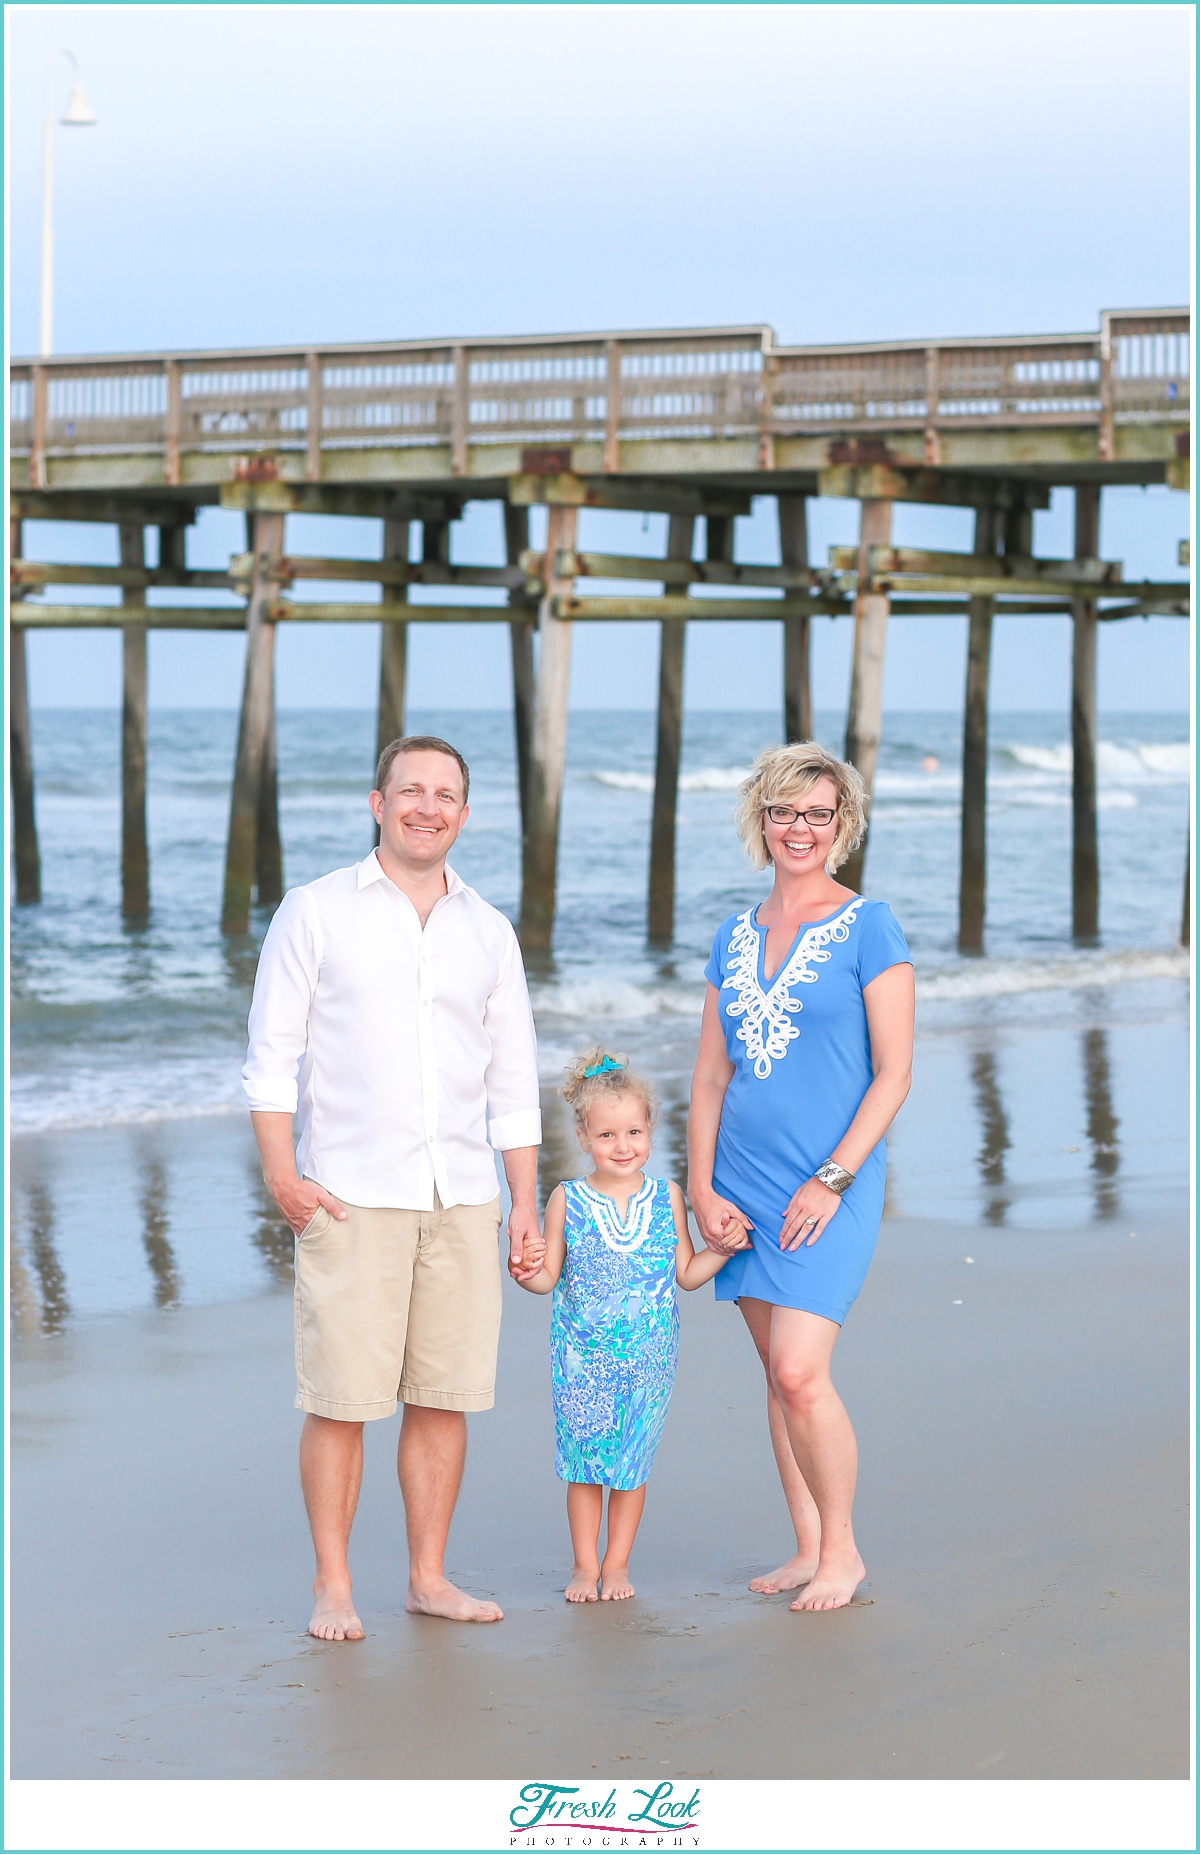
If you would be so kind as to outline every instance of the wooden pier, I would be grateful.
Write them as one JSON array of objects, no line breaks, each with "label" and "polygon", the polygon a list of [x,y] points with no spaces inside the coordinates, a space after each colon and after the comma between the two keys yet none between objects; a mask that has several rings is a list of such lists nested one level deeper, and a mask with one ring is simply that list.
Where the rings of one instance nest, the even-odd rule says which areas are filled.
[{"label": "wooden pier", "polygon": [[[847,616],[855,626],[845,751],[871,788],[880,743],[885,646],[890,619],[910,615],[967,618],[968,655],[964,710],[960,947],[979,951],[985,930],[988,683],[994,617],[1064,615],[1072,618],[1073,925],[1081,942],[1096,937],[1099,901],[1096,807],[1096,624],[1152,614],[1191,616],[1186,583],[1125,583],[1120,564],[1098,559],[1100,495],[1104,484],[1189,484],[1189,314],[1173,309],[1104,313],[1094,334],[810,347],[779,346],[768,326],[16,361],[11,368],[10,752],[16,900],[27,905],[41,896],[24,636],[30,628],[120,627],[123,637],[122,908],[135,921],[152,905],[146,834],[146,632],[151,629],[245,629],[247,644],[221,911],[225,932],[246,933],[253,903],[271,907],[284,893],[275,765],[274,634],[279,622],[380,623],[379,746],[403,732],[409,624],[475,621],[510,625],[523,867],[519,932],[527,950],[552,944],[573,625],[651,619],[660,625],[660,673],[646,929],[653,942],[672,939],[686,624],[707,619],[781,624],[784,739],[812,734],[808,633],[813,615]],[[121,534],[119,567],[59,566],[23,558],[22,523],[40,519],[115,524]],[[384,526],[379,560],[307,559],[286,554],[286,516],[301,513],[378,518]],[[662,561],[578,551],[578,511],[591,507],[666,514],[669,540]],[[973,509],[974,551],[963,556],[893,547],[892,510],[898,500]],[[242,511],[247,545],[222,572],[187,568],[185,533],[202,505]],[[451,563],[450,526],[477,499],[503,504],[506,564],[482,569]],[[816,566],[808,560],[807,501],[823,495],[860,503],[860,542]],[[1058,485],[1076,492],[1075,557],[1053,562],[1032,557],[1032,514]],[[754,567],[734,559],[734,523],[763,494],[779,502],[780,564]],[[309,603],[289,596],[303,580],[376,584],[381,603]],[[119,587],[121,604],[48,604],[47,586]],[[160,606],[151,597],[161,586],[236,594],[239,604]],[[414,605],[411,587],[461,587],[461,604]],[[527,514],[536,505],[549,511],[546,547],[531,553]],[[628,596],[588,595],[596,578],[630,582]],[[158,529],[158,566],[145,566],[144,530]],[[477,604],[472,592],[502,587],[507,605]],[[866,844],[843,874],[860,885]]]}]

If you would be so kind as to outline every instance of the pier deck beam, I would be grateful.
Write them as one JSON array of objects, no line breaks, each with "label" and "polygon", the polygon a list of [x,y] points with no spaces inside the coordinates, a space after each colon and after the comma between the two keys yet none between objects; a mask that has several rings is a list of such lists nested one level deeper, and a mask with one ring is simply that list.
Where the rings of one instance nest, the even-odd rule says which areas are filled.
[{"label": "pier deck beam", "polygon": [[[787,744],[811,740],[813,736],[810,663],[810,620],[806,615],[783,619],[784,739]],[[782,567],[808,567],[807,517],[807,500],[804,496],[780,495],[777,499]]]},{"label": "pier deck beam", "polygon": [[253,529],[248,539],[254,556],[248,608],[245,672],[230,813],[221,926],[226,934],[243,934],[249,930],[251,902],[258,867],[257,842],[262,802],[263,770],[274,731],[274,625],[267,614],[279,591],[276,563],[283,555],[284,515],[260,514],[247,518]]},{"label": "pier deck beam", "polygon": [[578,511],[575,506],[553,505],[549,507],[543,599],[540,603],[538,626],[539,643],[529,781],[529,814],[523,871],[519,937],[525,951],[549,951],[552,942],[555,908],[559,819],[567,733],[572,625],[554,616],[553,599],[570,596],[574,582],[556,576],[552,568],[559,549],[574,551]]},{"label": "pier deck beam", "polygon": [[[123,916],[128,920],[143,919],[149,911],[149,866],[146,801],[147,752],[147,628],[144,621],[123,626],[122,791],[121,887]],[[141,569],[145,567],[144,527],[137,521],[119,524],[120,566]],[[122,591],[122,607],[144,609],[145,590],[127,588]]]},{"label": "pier deck beam", "polygon": [[[961,845],[958,944],[961,952],[977,952],[982,950],[986,900],[986,825],[990,663],[995,599],[980,596],[969,601],[968,638],[962,757]],[[980,508],[975,515],[974,553],[986,555],[996,553],[998,520],[995,510]]]},{"label": "pier deck beam", "polygon": [[[1071,738],[1073,757],[1072,792],[1073,825],[1072,842],[1072,930],[1075,940],[1093,941],[1099,932],[1099,883],[1096,752],[1096,602],[1079,600],[1073,607]],[[1075,492],[1075,557],[1097,557],[1099,540],[1100,494],[1099,485],[1077,485]]]},{"label": "pier deck beam", "polygon": [[[861,773],[869,800],[876,768],[881,731],[882,685],[889,605],[887,594],[862,589],[867,585],[867,552],[872,545],[887,546],[891,539],[892,502],[868,498],[861,503],[858,575],[858,590],[855,600],[855,638],[844,757]],[[854,890],[861,888],[867,843],[866,837],[839,872],[838,879]]]},{"label": "pier deck beam", "polygon": [[[683,689],[686,619],[669,619],[660,623],[660,656],[657,719],[655,782],[652,812],[648,899],[648,939],[665,944],[673,938],[676,882],[676,822],[682,742]],[[691,557],[695,524],[694,516],[671,515],[668,527],[667,559],[686,560]],[[710,518],[708,544],[724,545],[725,538],[716,518]]]},{"label": "pier deck beam", "polygon": [[[41,900],[40,857],[36,828],[25,633],[23,628],[11,624],[9,638],[10,735],[10,771],[12,802],[15,891],[16,902],[20,905],[36,904]],[[10,521],[10,557],[17,560],[22,554],[22,523],[19,519]]]},{"label": "pier deck beam", "polygon": [[[535,683],[532,624],[524,621],[510,621],[510,632],[514,711],[514,724],[523,865],[530,820],[531,762],[535,699]],[[519,564],[521,554],[528,549],[528,509],[505,502],[503,512],[507,563],[512,566]],[[510,591],[509,605],[519,603],[518,595]]]}]

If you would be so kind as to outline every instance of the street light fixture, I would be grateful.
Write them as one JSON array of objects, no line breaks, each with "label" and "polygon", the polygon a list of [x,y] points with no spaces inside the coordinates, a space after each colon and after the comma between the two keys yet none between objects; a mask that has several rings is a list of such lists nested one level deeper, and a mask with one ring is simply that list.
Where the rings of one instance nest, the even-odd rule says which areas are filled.
[{"label": "street light fixture", "polygon": [[48,357],[52,351],[53,311],[53,240],[52,217],[53,169],[53,111],[52,94],[55,59],[59,56],[66,56],[72,64],[74,80],[65,113],[60,120],[64,126],[81,127],[94,126],[98,120],[87,103],[79,77],[78,64],[73,54],[64,48],[50,58],[48,69],[46,110],[44,129],[44,163],[41,262],[40,333],[39,349],[42,357]]}]

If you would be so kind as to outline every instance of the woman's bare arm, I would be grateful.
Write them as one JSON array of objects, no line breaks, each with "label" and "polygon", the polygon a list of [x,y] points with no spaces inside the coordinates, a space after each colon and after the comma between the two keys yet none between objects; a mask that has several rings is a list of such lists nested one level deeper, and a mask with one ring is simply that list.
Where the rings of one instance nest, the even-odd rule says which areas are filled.
[{"label": "woman's bare arm", "polygon": [[[863,988],[874,1076],[845,1135],[829,1156],[846,1170],[855,1173],[889,1128],[910,1089],[915,1009],[915,981],[911,964],[893,965]],[[780,1239],[784,1250],[815,1242],[840,1206],[840,1196],[815,1179],[810,1179],[794,1194],[786,1213]]]},{"label": "woman's bare arm", "polygon": [[735,1068],[727,1053],[720,1021],[716,987],[707,985],[698,1053],[693,1075],[688,1128],[689,1175],[688,1196],[701,1234],[708,1248],[725,1257],[744,1244],[744,1236],[754,1227],[742,1211],[713,1191],[712,1176],[723,1101]]}]

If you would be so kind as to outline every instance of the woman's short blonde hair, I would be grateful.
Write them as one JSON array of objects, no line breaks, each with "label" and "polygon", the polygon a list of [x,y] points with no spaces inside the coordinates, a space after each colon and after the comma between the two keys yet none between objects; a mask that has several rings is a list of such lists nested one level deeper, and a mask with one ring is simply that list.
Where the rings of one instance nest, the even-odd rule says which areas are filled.
[{"label": "woman's short blonde hair", "polygon": [[855,767],[834,757],[817,742],[809,741],[767,750],[759,755],[750,774],[739,788],[736,821],[737,832],[754,869],[765,869],[771,862],[763,827],[764,813],[771,804],[798,804],[823,776],[831,779],[837,790],[838,829],[826,864],[832,872],[842,865],[865,838],[868,799],[862,779]]}]

